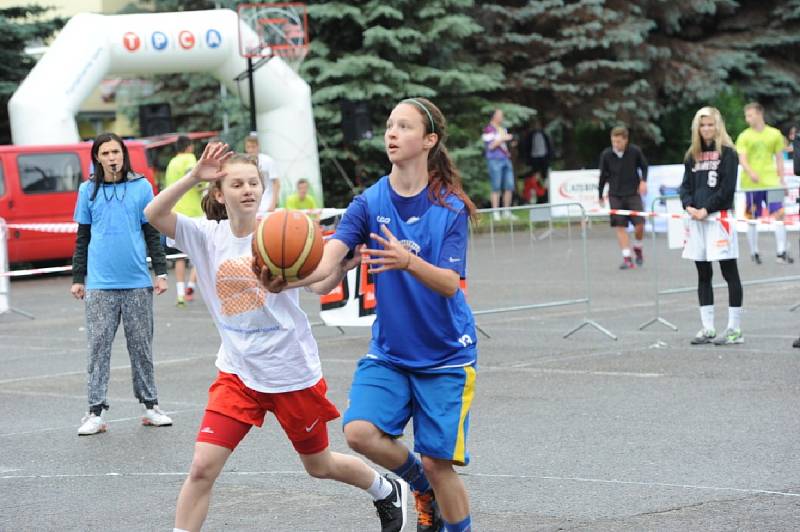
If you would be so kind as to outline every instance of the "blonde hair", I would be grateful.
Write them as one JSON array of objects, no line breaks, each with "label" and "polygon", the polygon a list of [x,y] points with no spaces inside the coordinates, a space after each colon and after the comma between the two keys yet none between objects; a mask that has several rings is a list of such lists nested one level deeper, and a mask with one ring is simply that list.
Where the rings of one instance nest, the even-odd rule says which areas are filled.
[{"label": "blonde hair", "polygon": [[[203,197],[201,201],[201,206],[208,219],[218,221],[228,219],[227,211],[224,203],[217,201],[215,194],[216,190],[221,190],[222,184],[222,178],[212,182],[208,185],[207,192]],[[222,168],[237,164],[250,164],[255,167],[262,185],[264,185],[264,179],[260,171],[256,158],[246,154],[235,153],[222,164]]]},{"label": "blonde hair", "polygon": [[713,141],[717,150],[721,151],[723,146],[733,147],[733,143],[726,129],[724,121],[718,109],[710,106],[706,106],[697,111],[692,121],[691,128],[691,144],[685,155],[685,161],[692,157],[695,161],[699,160],[702,150],[703,143],[700,133],[700,127],[701,119],[707,117],[713,118],[716,128],[716,133]]}]

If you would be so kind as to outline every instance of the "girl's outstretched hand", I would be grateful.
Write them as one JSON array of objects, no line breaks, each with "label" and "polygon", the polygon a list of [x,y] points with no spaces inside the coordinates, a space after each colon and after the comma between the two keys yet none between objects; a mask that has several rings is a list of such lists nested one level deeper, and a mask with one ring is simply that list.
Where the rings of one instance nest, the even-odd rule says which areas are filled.
[{"label": "girl's outstretched hand", "polygon": [[369,273],[379,273],[391,270],[407,270],[411,264],[413,254],[407,249],[400,242],[385,225],[381,225],[381,230],[384,234],[386,238],[380,236],[374,233],[369,236],[383,246],[383,249],[370,249],[366,248],[361,250],[362,258],[362,263],[370,266]]},{"label": "girl's outstretched hand", "polygon": [[282,276],[274,276],[268,268],[262,268],[253,257],[251,268],[253,272],[263,286],[271,293],[280,293],[285,289],[288,283]]},{"label": "girl's outstretched hand", "polygon": [[200,158],[192,171],[192,175],[196,178],[202,181],[215,181],[225,176],[227,174],[221,170],[222,164],[234,153],[229,150],[228,145],[223,143],[209,143],[206,146]]}]

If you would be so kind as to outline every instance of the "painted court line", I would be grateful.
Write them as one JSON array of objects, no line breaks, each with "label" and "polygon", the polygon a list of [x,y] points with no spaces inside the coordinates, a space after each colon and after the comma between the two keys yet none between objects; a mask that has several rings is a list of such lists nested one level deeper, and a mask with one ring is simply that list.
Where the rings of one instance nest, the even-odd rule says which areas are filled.
[{"label": "painted court line", "polygon": [[[740,493],[774,495],[789,497],[800,497],[800,493],[752,488],[742,488],[657,482],[628,481],[615,479],[607,479],[537,475],[486,474],[482,473],[459,473],[464,477],[532,480],[549,480],[616,485],[628,485],[659,488],[676,488],[692,490],[719,491],[728,491]],[[187,472],[138,472],[125,473],[115,472],[87,474],[47,474],[25,475],[6,475],[0,476],[0,480],[53,479],[126,477],[163,477],[186,476]],[[277,470],[273,471],[235,471],[223,472],[220,476],[304,476],[308,474],[304,471],[296,470]]]},{"label": "painted court line", "polygon": [[506,367],[480,367],[481,373],[490,372],[509,372],[518,373],[520,372],[529,373],[559,374],[576,375],[616,376],[640,378],[654,378],[663,377],[665,374],[657,373],[627,372],[621,371],[603,371],[575,370],[552,368],[536,368],[519,366],[518,365]]},{"label": "painted court line", "polygon": [[[76,395],[78,394],[64,394],[52,392],[45,392],[21,390],[6,389],[0,390],[0,394],[17,395],[31,397],[46,397],[66,399],[87,400],[86,394]],[[108,397],[109,403],[126,403],[141,404],[138,399],[127,397]],[[176,401],[168,401],[171,406],[183,406],[198,407],[197,403]]]},{"label": "painted court line", "polygon": [[[0,437],[9,437],[42,433],[55,431],[68,430],[76,431],[77,427],[77,422],[75,425],[52,427],[47,427],[33,430],[10,433],[0,433]],[[171,415],[197,411],[205,409],[205,405],[198,405],[194,408],[192,408],[177,410],[165,411],[166,414]],[[138,416],[105,420],[107,424],[127,422],[133,420],[140,421],[142,416],[138,415]]]},{"label": "painted court line", "polygon": [[795,493],[783,491],[758,489],[752,488],[740,488],[672,483],[656,482],[629,481],[614,479],[604,479],[576,477],[545,476],[531,475],[492,474],[474,473],[461,473],[461,475],[469,477],[494,478],[519,479],[533,479],[546,480],[569,481],[587,483],[594,483],[616,485],[629,485],[649,487],[662,487],[701,490],[718,491],[729,491],[743,493],[777,495],[789,497],[800,497],[800,493]]}]

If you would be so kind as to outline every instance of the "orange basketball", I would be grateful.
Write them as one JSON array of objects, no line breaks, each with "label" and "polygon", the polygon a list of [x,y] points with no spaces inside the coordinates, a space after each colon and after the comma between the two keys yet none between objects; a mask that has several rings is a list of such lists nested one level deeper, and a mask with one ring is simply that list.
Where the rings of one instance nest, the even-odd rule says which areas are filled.
[{"label": "orange basketball", "polygon": [[259,222],[252,240],[252,252],[258,265],[262,268],[268,267],[273,276],[281,275],[287,282],[296,281],[309,275],[318,265],[322,257],[324,244],[320,228],[307,216],[302,212],[294,210],[278,209]]}]

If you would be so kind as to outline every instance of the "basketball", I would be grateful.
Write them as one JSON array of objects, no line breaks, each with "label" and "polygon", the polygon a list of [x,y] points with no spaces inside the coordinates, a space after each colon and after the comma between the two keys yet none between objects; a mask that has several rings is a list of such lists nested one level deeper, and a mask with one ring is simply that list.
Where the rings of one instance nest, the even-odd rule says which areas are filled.
[{"label": "basketball", "polygon": [[268,267],[273,276],[281,276],[288,282],[297,281],[309,275],[318,265],[322,257],[324,244],[320,228],[303,212],[292,210],[278,209],[258,223],[252,242],[252,252],[259,267]]}]

